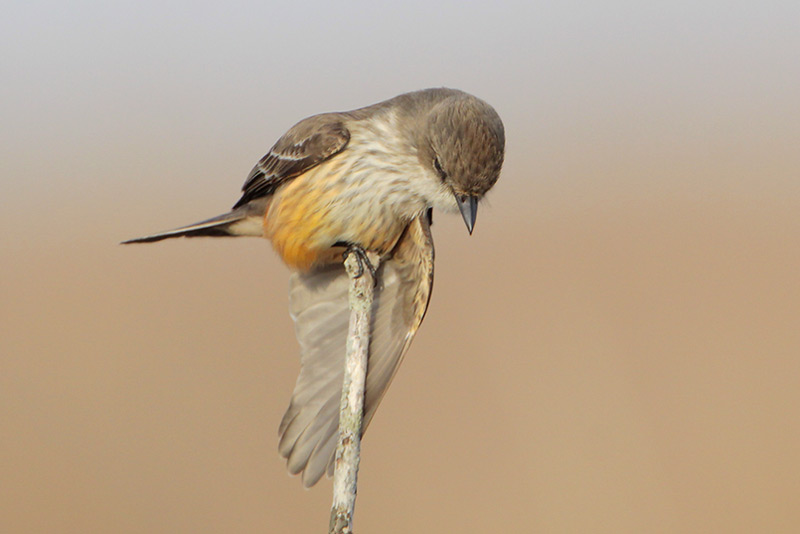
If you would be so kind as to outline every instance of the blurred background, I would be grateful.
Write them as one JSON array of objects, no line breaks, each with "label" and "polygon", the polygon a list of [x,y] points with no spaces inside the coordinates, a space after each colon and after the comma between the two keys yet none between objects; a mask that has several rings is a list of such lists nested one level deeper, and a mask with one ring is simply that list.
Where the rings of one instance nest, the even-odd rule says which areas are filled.
[{"label": "blurred background", "polygon": [[506,122],[507,152],[503,175],[480,212],[472,238],[458,216],[435,216],[436,282],[430,312],[364,441],[355,528],[361,532],[708,533],[797,532],[800,528],[800,215],[800,3],[784,2],[609,2],[280,2],[6,2],[0,17],[0,363],[0,532],[9,533],[323,532],[329,519],[330,480],[306,492],[277,455],[277,429],[300,366],[287,305],[287,273],[266,241],[205,239],[121,247],[119,241],[219,214],[235,203],[247,172],[287,128],[308,114],[363,106],[410,90],[441,85],[460,88],[491,102]]}]

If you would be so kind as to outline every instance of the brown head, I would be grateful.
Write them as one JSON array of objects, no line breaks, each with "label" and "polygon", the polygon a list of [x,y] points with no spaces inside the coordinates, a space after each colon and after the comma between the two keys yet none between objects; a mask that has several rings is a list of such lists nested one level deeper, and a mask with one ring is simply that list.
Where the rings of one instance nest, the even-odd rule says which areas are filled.
[{"label": "brown head", "polygon": [[497,181],[503,163],[505,138],[503,123],[494,109],[483,101],[463,92],[454,92],[432,106],[425,119],[418,145],[418,156],[423,167],[430,170],[431,177],[438,180],[439,198],[434,200],[433,207],[452,209],[454,200],[471,234],[475,222],[478,202]]}]

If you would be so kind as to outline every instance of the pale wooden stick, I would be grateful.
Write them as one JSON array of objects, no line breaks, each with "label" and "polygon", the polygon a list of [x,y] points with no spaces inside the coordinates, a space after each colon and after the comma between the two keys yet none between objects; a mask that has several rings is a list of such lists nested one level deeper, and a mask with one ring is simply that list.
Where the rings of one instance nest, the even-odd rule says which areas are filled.
[{"label": "pale wooden stick", "polygon": [[[347,345],[344,377],[339,416],[339,436],[336,450],[333,489],[333,501],[329,529],[330,534],[352,534],[353,515],[357,491],[357,479],[360,457],[360,445],[364,404],[364,396],[367,368],[374,287],[375,281],[367,265],[361,265],[356,253],[350,253],[344,263],[350,280],[349,299],[351,312]],[[372,253],[367,253],[368,260],[377,269],[380,257]]]}]

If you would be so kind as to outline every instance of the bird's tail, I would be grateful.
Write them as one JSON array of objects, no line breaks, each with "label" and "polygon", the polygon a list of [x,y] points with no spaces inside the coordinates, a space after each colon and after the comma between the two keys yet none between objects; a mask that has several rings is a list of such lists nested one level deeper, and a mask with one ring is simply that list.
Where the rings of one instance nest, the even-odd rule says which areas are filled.
[{"label": "bird's tail", "polygon": [[176,237],[204,237],[263,236],[263,229],[262,225],[263,215],[254,214],[252,210],[238,209],[228,213],[189,225],[143,237],[123,241],[121,244],[142,243],[153,242]]}]

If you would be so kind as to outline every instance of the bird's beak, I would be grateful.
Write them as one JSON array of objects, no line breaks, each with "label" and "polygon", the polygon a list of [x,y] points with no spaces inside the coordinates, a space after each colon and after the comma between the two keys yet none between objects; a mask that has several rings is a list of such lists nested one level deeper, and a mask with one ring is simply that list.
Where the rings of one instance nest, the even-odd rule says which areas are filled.
[{"label": "bird's beak", "polygon": [[456,200],[465,223],[471,236],[476,219],[478,203],[478,199],[474,196],[456,195]]}]

